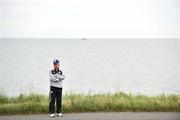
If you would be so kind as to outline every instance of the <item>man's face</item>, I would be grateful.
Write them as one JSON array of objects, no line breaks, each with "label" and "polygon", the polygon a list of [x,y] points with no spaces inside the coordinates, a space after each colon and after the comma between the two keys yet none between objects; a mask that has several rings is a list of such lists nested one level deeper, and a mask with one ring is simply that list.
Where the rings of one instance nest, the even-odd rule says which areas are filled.
[{"label": "man's face", "polygon": [[55,67],[53,68],[58,69],[60,65],[60,64],[57,64],[53,66]]}]

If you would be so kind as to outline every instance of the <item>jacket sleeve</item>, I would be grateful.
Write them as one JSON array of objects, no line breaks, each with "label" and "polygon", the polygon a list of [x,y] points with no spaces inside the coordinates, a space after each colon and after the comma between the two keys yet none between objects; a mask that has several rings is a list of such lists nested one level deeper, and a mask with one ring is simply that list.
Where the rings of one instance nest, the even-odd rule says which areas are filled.
[{"label": "jacket sleeve", "polygon": [[61,70],[59,75],[58,73],[56,77],[60,80],[64,80],[65,78],[65,76]]},{"label": "jacket sleeve", "polygon": [[58,82],[60,80],[54,76],[50,70],[49,75],[49,77],[51,81]]},{"label": "jacket sleeve", "polygon": [[63,74],[59,75],[57,75],[57,78],[60,80],[64,80],[65,79],[65,75]]}]

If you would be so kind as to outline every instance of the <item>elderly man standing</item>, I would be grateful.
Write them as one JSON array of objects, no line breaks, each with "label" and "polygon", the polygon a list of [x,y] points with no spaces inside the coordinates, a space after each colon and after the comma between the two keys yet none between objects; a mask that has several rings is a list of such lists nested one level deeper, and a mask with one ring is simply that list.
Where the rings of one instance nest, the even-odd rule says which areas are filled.
[{"label": "elderly man standing", "polygon": [[62,104],[62,89],[63,85],[62,82],[65,78],[65,76],[64,76],[62,71],[60,69],[60,63],[58,59],[54,59],[56,60],[53,60],[53,68],[54,69],[50,70],[49,74],[50,84],[50,94],[49,99],[50,97],[49,103],[49,107],[50,117],[54,117],[55,115],[55,101],[56,103],[56,116],[62,117],[63,115],[61,110]]}]

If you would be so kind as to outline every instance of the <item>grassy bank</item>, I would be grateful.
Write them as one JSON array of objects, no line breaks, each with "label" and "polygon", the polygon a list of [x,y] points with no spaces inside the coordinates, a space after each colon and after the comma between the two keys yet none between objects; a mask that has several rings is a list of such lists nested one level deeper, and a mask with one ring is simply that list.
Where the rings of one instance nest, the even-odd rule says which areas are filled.
[{"label": "grassy bank", "polygon": [[[117,93],[115,94],[98,94],[94,95],[72,94],[68,94],[63,96],[63,108],[62,108],[64,113],[71,112],[107,112],[111,111],[115,112],[124,111],[136,111],[134,112],[146,111],[150,112],[151,111],[174,112],[180,112],[180,96],[174,95],[161,95],[153,97],[146,96],[142,95],[136,95],[121,93]],[[1,95],[0,98],[0,114],[16,114],[47,113],[48,111],[48,97],[43,95],[31,94],[29,95],[20,95],[16,97],[9,97]]]}]

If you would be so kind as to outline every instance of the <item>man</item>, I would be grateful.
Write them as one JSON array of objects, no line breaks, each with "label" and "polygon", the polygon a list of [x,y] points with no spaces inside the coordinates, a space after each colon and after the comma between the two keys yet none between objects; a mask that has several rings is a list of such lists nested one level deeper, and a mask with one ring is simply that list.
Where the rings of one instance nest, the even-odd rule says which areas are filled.
[{"label": "man", "polygon": [[56,101],[56,115],[60,117],[64,116],[63,115],[61,110],[62,102],[62,80],[66,79],[65,78],[65,77],[59,67],[60,65],[60,63],[58,59],[54,59],[56,60],[53,60],[53,68],[54,69],[50,70],[49,74],[50,84],[50,96],[49,107],[50,117],[54,117],[55,115],[55,99]]}]

